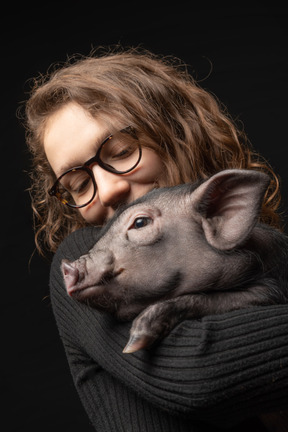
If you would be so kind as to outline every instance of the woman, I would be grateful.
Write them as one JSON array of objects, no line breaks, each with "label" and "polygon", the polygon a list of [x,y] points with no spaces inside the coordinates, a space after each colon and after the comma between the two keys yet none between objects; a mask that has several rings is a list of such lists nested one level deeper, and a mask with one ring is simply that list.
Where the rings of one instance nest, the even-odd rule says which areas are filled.
[{"label": "woman", "polygon": [[27,106],[27,141],[34,158],[32,193],[36,222],[36,242],[41,252],[45,247],[56,254],[52,263],[50,284],[53,309],[76,387],[89,417],[97,431],[201,431],[230,426],[269,410],[273,411],[285,407],[288,379],[287,306],[275,306],[251,309],[184,322],[157,346],[150,350],[128,355],[121,352],[128,338],[130,323],[118,323],[111,317],[72,300],[66,295],[60,270],[61,258],[75,259],[87,251],[95,241],[98,230],[120,205],[131,202],[155,187],[168,186],[206,178],[222,169],[231,168],[260,169],[270,173],[271,181],[262,210],[261,220],[279,228],[277,212],[279,197],[277,177],[250,149],[243,135],[213,97],[197,85],[185,70],[151,54],[129,50],[96,57],[84,58],[61,67],[41,82],[36,82]]}]

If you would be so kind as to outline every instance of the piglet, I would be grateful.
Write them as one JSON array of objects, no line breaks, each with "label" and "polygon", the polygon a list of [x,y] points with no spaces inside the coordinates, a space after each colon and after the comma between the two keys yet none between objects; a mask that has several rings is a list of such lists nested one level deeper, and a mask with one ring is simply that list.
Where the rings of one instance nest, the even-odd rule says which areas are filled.
[{"label": "piglet", "polygon": [[288,240],[282,232],[258,222],[262,202],[270,181],[266,174],[252,170],[225,170],[198,184],[185,184],[169,188],[156,189],[120,210],[101,231],[97,242],[89,252],[73,262],[63,260],[61,265],[67,293],[74,299],[102,311],[111,313],[119,320],[134,320],[130,332],[130,338],[123,352],[129,353],[147,347],[170,332],[181,321],[253,306],[286,303],[288,299],[287,270]]}]

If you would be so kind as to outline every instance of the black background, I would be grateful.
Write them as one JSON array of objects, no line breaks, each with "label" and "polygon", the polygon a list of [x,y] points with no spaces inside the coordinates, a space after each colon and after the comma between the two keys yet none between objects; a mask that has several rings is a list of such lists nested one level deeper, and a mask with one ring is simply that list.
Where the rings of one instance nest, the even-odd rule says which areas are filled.
[{"label": "black background", "polygon": [[8,9],[1,17],[1,144],[1,281],[1,389],[3,393],[1,401],[1,423],[8,421],[5,431],[92,431],[74,388],[50,306],[48,284],[49,264],[35,254],[29,194],[25,191],[29,185],[29,156],[25,147],[24,129],[16,113],[23,101],[27,100],[31,78],[46,72],[52,63],[65,61],[68,56],[78,53],[87,55],[94,48],[120,43],[125,46],[141,46],[158,54],[177,56],[187,63],[195,78],[201,81],[202,86],[216,95],[227,107],[232,116],[243,123],[246,132],[255,149],[265,157],[280,176],[283,196],[283,211],[287,212],[288,175],[286,167],[288,96],[287,7],[266,7],[255,1],[253,7],[223,8],[193,6],[193,2],[179,2],[169,5],[129,2],[114,5],[107,2],[107,6],[75,3],[65,10],[57,11],[57,3],[26,6],[25,11]]}]

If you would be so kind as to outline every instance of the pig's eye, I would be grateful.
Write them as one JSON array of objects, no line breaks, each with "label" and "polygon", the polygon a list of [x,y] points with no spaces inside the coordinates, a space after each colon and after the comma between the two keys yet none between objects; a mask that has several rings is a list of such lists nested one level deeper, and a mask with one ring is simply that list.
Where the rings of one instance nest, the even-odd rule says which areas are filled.
[{"label": "pig's eye", "polygon": [[142,216],[143,217],[137,217],[134,221],[132,225],[131,224],[130,229],[138,229],[142,228],[146,226],[152,222],[152,219],[150,217],[146,217]]}]

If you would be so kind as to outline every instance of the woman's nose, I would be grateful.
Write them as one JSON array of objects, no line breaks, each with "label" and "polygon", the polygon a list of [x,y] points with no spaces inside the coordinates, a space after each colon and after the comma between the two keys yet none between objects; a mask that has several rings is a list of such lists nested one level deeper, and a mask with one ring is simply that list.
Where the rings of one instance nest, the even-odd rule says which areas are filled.
[{"label": "woman's nose", "polygon": [[130,193],[130,184],[128,180],[125,176],[112,173],[106,171],[98,165],[93,165],[92,169],[95,179],[97,186],[97,191],[98,197],[100,202],[103,207],[113,207],[117,205],[126,201]]}]

